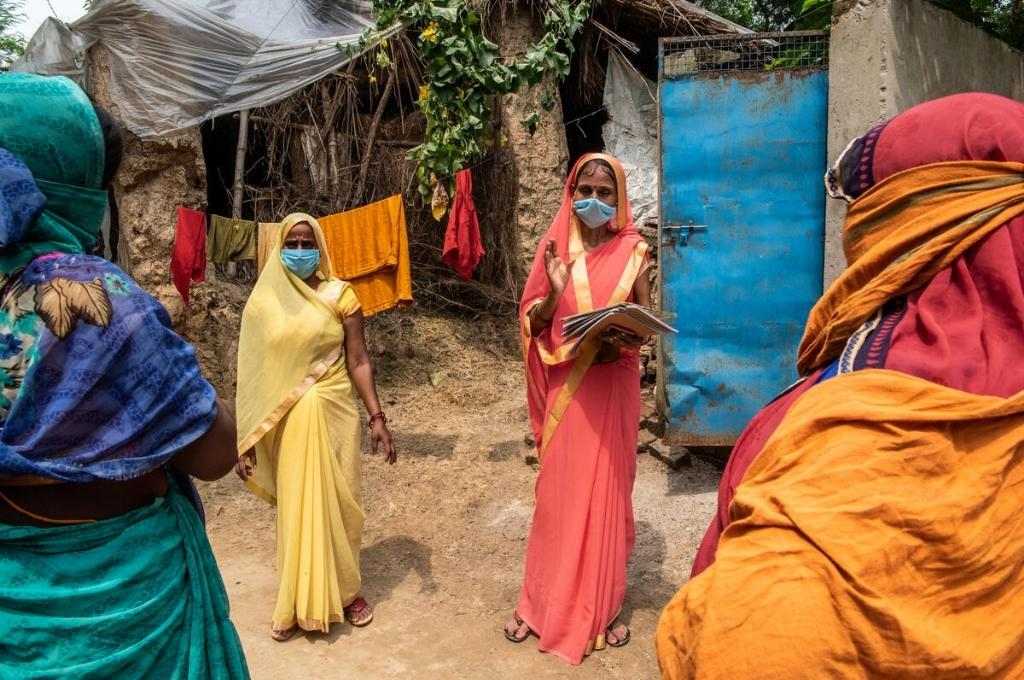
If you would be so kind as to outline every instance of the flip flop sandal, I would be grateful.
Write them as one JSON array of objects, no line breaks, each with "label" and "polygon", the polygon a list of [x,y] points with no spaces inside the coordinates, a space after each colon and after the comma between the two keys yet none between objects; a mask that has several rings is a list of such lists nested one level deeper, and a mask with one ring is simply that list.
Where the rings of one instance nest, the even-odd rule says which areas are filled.
[{"label": "flip flop sandal", "polygon": [[364,620],[358,620],[360,614],[369,608],[369,604],[361,597],[357,597],[352,603],[343,609],[344,615],[347,622],[354,627],[364,627],[370,624],[373,620],[374,615],[371,608],[368,618]]},{"label": "flip flop sandal", "polygon": [[298,632],[299,628],[297,625],[285,631],[272,630],[271,638],[277,642],[285,642],[293,638]]},{"label": "flip flop sandal", "polygon": [[515,631],[510,632],[507,627],[503,630],[506,639],[513,643],[520,644],[530,637],[531,633],[529,629],[520,637],[516,636],[515,633],[517,631],[525,625],[525,621],[520,618],[516,612],[513,612],[513,621],[515,624]]},{"label": "flip flop sandal", "polygon": [[624,626],[625,630],[625,634],[624,637],[620,638],[616,635],[616,640],[614,643],[607,640],[608,633],[614,633],[610,627],[606,632],[606,644],[611,647],[616,648],[620,648],[625,646],[630,642],[631,634],[629,628]]}]

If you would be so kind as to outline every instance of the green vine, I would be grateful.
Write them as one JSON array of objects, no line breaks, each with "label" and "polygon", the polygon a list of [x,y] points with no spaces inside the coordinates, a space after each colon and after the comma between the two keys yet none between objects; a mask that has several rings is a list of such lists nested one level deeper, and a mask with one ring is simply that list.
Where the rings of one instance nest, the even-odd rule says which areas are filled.
[{"label": "green vine", "polygon": [[[421,193],[428,196],[436,178],[448,181],[457,172],[481,158],[490,138],[490,105],[495,96],[519,91],[524,86],[533,87],[549,75],[561,80],[568,74],[574,49],[573,40],[591,13],[591,0],[547,0],[544,18],[544,36],[515,60],[504,62],[500,57],[498,46],[484,36],[481,15],[465,0],[372,0],[378,28],[363,37],[355,50],[364,50],[378,31],[385,31],[396,25],[403,25],[418,31],[418,47],[426,68],[426,84],[422,86],[417,104],[425,116],[427,125],[424,142],[410,151],[410,156],[418,162],[417,177]],[[558,103],[553,93],[545,93],[541,100],[541,106],[550,111]],[[390,67],[390,58],[385,47],[377,52],[377,66]],[[521,122],[532,134],[539,122],[539,112]]]}]

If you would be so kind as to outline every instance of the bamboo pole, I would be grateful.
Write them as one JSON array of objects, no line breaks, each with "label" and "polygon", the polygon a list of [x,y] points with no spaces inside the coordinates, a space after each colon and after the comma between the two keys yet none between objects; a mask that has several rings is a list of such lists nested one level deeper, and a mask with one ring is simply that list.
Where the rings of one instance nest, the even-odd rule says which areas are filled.
[{"label": "bamboo pole", "polygon": [[243,184],[248,135],[249,109],[240,111],[239,128],[236,151],[233,188],[232,218],[240,219],[243,200],[244,188]]},{"label": "bamboo pole", "polygon": [[366,147],[364,152],[358,180],[353,196],[354,200],[361,200],[369,167],[371,156],[376,134],[391,93],[395,83],[396,75],[395,69],[391,69],[371,124],[367,137]]}]

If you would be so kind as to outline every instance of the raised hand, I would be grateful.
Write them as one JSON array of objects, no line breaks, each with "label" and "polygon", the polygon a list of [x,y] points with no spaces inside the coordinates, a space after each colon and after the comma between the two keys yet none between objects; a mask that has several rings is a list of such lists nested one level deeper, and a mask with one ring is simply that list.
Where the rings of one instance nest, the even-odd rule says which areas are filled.
[{"label": "raised hand", "polygon": [[569,268],[556,252],[555,241],[549,241],[546,248],[544,256],[546,271],[551,289],[556,298],[562,294],[565,289],[569,279]]}]

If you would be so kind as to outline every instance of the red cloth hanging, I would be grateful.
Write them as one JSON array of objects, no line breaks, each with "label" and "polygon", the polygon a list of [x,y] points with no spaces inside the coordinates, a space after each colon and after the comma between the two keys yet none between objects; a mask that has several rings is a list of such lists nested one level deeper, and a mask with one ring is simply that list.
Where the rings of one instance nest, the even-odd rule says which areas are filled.
[{"label": "red cloth hanging", "polygon": [[456,175],[456,187],[454,200],[452,204],[445,238],[442,258],[444,263],[451,267],[462,279],[469,280],[485,253],[481,237],[477,215],[472,196],[472,180],[470,170],[460,170]]},{"label": "red cloth hanging", "polygon": [[189,291],[191,284],[205,281],[206,259],[206,215],[202,212],[179,206],[170,266],[172,280],[187,306],[189,302]]}]

